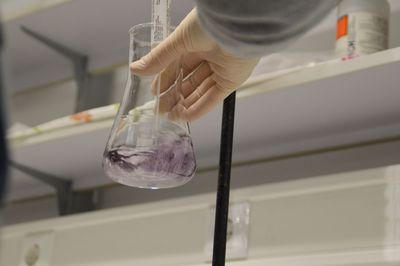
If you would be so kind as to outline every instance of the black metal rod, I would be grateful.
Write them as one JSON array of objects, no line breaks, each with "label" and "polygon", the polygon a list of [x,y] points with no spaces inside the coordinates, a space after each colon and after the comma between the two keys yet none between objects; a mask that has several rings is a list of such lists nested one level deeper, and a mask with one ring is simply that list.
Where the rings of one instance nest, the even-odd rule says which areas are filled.
[{"label": "black metal rod", "polygon": [[[8,158],[8,150],[6,138],[6,132],[5,113],[5,109],[4,107],[5,99],[2,97],[5,96],[5,90],[3,86],[2,77],[2,71],[0,71],[0,209],[2,206],[2,202],[4,195],[6,185],[6,181],[8,173],[8,164],[7,166]],[[3,44],[3,34],[2,25],[0,21],[0,69],[2,68]]]},{"label": "black metal rod", "polygon": [[235,99],[236,95],[234,91],[232,94],[225,99],[223,107],[223,112],[221,132],[220,154],[218,184],[216,202],[215,225],[214,234],[213,253],[212,266],[225,266],[226,248],[227,228],[229,205],[230,182],[233,136],[234,128],[235,106]]}]

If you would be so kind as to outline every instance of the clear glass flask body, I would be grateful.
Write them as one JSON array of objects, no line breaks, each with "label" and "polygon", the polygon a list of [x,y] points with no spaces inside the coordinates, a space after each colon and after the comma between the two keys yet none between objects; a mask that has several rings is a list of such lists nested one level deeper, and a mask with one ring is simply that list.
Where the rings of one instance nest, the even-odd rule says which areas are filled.
[{"label": "clear glass flask body", "polygon": [[[167,118],[167,113],[160,114],[159,109],[159,101],[150,91],[155,88],[159,90],[160,82],[158,75],[148,76],[140,76],[129,73],[122,102],[112,128],[103,157],[103,169],[108,176],[115,181],[122,184],[135,187],[156,189],[174,187],[182,185],[189,181],[194,175],[196,168],[196,163],[191,139],[188,124],[182,121],[172,121]],[[130,31],[130,41],[129,62],[136,61],[151,51],[151,23],[136,25]],[[182,98],[181,91],[182,75],[181,66],[176,64],[176,80],[167,91],[160,95],[161,102],[168,105],[176,104]]]}]

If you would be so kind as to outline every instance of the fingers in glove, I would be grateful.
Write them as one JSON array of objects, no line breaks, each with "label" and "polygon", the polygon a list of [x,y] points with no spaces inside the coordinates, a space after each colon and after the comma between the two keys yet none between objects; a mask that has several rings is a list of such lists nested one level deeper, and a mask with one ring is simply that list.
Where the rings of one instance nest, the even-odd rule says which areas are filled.
[{"label": "fingers in glove", "polygon": [[170,112],[177,103],[184,100],[183,96],[181,92],[181,87],[182,85],[177,83],[172,86],[169,90],[164,93],[160,95],[159,102],[159,111],[162,115],[162,113]]},{"label": "fingers in glove", "polygon": [[184,102],[184,106],[187,108],[189,108],[205,94],[208,90],[209,89],[213,87],[216,83],[212,77],[211,75],[204,80],[200,86],[196,87],[190,95],[185,98]]},{"label": "fingers in glove", "polygon": [[203,81],[213,73],[207,62],[203,62],[195,71],[188,76],[186,78],[181,84],[175,84],[171,87],[165,93],[161,94],[160,99],[159,112],[163,113],[171,111],[173,107],[177,104],[179,100],[183,100],[194,92],[199,86],[201,91],[201,85],[203,85]]},{"label": "fingers in glove", "polygon": [[178,58],[187,53],[186,48],[182,39],[183,36],[175,31],[146,55],[139,60],[134,62],[130,65],[130,69],[132,73],[139,75],[152,75],[158,73],[169,65],[173,62]]},{"label": "fingers in glove", "polygon": [[212,74],[212,71],[208,63],[204,61],[199,65],[197,69],[184,78],[182,86],[182,93],[184,97],[185,98],[189,96],[194,91],[202,84],[204,80]]},{"label": "fingers in glove", "polygon": [[221,103],[233,90],[227,90],[220,88],[218,84],[216,84],[211,88],[198,100],[188,108],[186,109],[186,113],[184,116],[187,121],[192,121],[199,118],[204,115],[217,105]]},{"label": "fingers in glove", "polygon": [[[152,82],[152,94],[155,95],[157,94],[158,86],[160,86],[160,94],[166,91],[175,83],[176,79],[180,73],[182,66],[183,74],[183,78],[189,74],[197,69],[203,60],[196,55],[192,54],[189,54],[181,60],[177,60],[172,63],[160,73],[158,77]],[[160,83],[159,80],[157,80],[160,79]]]},{"label": "fingers in glove", "polygon": [[179,119],[187,121],[191,121],[193,120],[191,112],[191,108],[206,95],[209,91],[210,90],[216,86],[215,82],[211,76],[209,76],[202,82],[200,86],[199,86],[184,100],[175,105],[169,115],[169,118],[173,120],[177,120]]}]

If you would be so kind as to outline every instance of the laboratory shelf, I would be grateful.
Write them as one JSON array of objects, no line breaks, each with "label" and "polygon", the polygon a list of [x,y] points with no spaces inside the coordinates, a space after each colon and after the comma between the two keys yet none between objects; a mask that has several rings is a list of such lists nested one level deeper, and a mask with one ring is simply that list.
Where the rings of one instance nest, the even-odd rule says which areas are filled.
[{"label": "laboratory shelf", "polygon": [[299,85],[303,83],[320,80],[350,73],[369,69],[383,65],[399,62],[400,58],[400,47],[396,47],[388,50],[366,56],[355,58],[351,60],[345,59],[333,59],[330,61],[319,63],[310,63],[301,67],[296,67],[291,69],[283,70],[272,73],[261,74],[251,78],[241,86],[241,90],[238,95],[239,97],[243,97],[291,86]]},{"label": "laboratory shelf", "polygon": [[[244,202],[250,203],[250,217],[239,221],[248,220],[249,230],[243,230],[243,224],[233,222],[235,244],[227,246],[228,266],[256,266],[275,265],[280,266],[303,265],[312,266],[399,265],[400,257],[398,207],[399,165],[391,166],[311,178],[292,182],[283,182],[273,186],[266,184],[255,187],[234,189],[231,194],[232,204]],[[207,266],[210,258],[203,250],[212,237],[210,210],[215,201],[215,193],[206,194],[139,204],[75,215],[2,227],[0,258],[0,265],[18,265],[27,241],[35,237],[48,236],[54,238],[55,244],[51,245],[52,257],[51,265],[110,266],[147,265],[178,265]],[[246,255],[239,260],[231,261],[231,257],[240,252]],[[242,212],[236,212],[237,218]],[[246,246],[242,243],[246,238]]]},{"label": "laboratory shelf", "polygon": [[[389,50],[347,61],[335,60],[252,77],[239,89],[236,113],[234,144],[234,161],[239,162],[284,155],[298,152],[397,138],[400,134],[400,48],[394,48]],[[76,188],[87,187],[110,183],[103,173],[101,167],[102,154],[112,123],[112,115],[106,119],[51,131],[25,138],[11,139],[13,156],[15,161],[42,171],[66,178],[74,179]],[[191,130],[199,168],[215,167],[218,161],[221,109],[217,108],[203,118],[191,124]],[[14,189],[11,198],[20,198],[51,191],[45,188],[31,189],[28,193],[25,188],[36,181],[13,169],[12,185]]]}]

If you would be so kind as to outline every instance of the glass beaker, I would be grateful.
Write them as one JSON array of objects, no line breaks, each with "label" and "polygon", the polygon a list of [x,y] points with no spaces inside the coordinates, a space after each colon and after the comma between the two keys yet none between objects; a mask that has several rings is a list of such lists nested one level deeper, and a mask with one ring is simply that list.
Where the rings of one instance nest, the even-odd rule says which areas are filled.
[{"label": "glass beaker", "polygon": [[[159,101],[151,92],[152,86],[159,90],[160,83],[160,75],[146,76],[133,75],[129,72],[123,99],[110,134],[103,157],[103,169],[110,178],[119,183],[130,186],[153,189],[174,187],[185,184],[194,176],[196,165],[192,142],[187,122],[179,121],[172,121],[167,118],[167,113],[159,114]],[[130,41],[129,62],[136,61],[151,51],[151,33],[152,23],[146,23],[135,26],[130,29]],[[159,99],[167,99],[169,103],[178,101],[183,98],[181,93],[182,73],[180,64],[176,64],[176,80],[167,91],[160,95]]]}]

